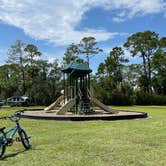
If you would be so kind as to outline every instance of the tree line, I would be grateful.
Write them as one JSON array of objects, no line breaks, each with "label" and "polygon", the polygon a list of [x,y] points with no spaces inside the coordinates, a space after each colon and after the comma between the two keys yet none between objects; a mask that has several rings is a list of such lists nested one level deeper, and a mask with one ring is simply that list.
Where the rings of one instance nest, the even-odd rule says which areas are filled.
[{"label": "tree line", "polygon": [[40,57],[42,54],[35,45],[31,44],[26,44],[19,40],[18,40],[9,48],[8,53],[8,58],[7,63],[1,66],[0,67],[0,97],[3,99],[7,99],[8,97],[15,96],[21,96],[25,95],[29,97],[31,102],[30,103],[43,105],[48,104],[51,102],[60,95],[60,88],[61,88],[60,84],[61,76],[60,67],[57,60],[52,61],[54,62],[49,63],[48,61],[40,59]]},{"label": "tree line", "polygon": [[[123,46],[117,46],[111,49],[109,54],[103,62],[99,64],[97,73],[91,75],[92,88],[96,97],[106,104],[122,105],[143,104],[166,104],[166,37],[160,37],[156,32],[150,31],[145,31],[136,33],[130,36],[124,44]],[[8,49],[8,59],[6,63],[0,67],[0,98],[6,99],[7,98],[14,95],[25,95],[29,97],[32,103],[40,105],[47,105],[54,101],[60,94],[60,92],[63,88],[63,79],[61,71],[62,66],[74,61],[78,63],[87,63],[89,66],[91,56],[100,55],[103,50],[97,46],[96,38],[92,37],[85,37],[77,44],[73,43],[67,47],[63,57],[63,61],[61,66],[57,59],[52,62],[49,62],[40,58],[42,54],[36,46],[32,44],[26,44],[18,40]],[[141,61],[140,62],[131,64],[125,55],[124,49],[128,50],[131,57],[140,57]],[[85,55],[86,58],[82,59],[79,55]]]},{"label": "tree line", "polygon": [[[166,37],[159,38],[159,36],[156,32],[148,31],[140,32],[134,34],[129,37],[122,47],[115,47],[111,50],[109,55],[106,59],[105,62],[100,64],[98,69],[97,76],[94,80],[97,88],[98,89],[102,87],[100,91],[98,90],[98,97],[106,103],[109,104],[121,105],[138,104],[166,104],[166,43]],[[131,57],[140,57],[140,62],[132,64],[129,63],[129,59],[125,58],[124,53],[124,47],[129,51]]]}]

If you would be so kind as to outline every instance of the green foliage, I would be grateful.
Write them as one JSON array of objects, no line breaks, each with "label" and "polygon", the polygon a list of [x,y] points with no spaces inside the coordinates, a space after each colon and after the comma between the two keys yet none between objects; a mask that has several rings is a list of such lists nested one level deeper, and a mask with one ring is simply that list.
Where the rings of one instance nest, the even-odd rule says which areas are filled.
[{"label": "green foliage", "polygon": [[153,83],[153,86],[155,90],[155,91],[157,94],[161,94],[166,95],[166,38],[161,38],[160,41],[160,46],[159,50],[155,53],[152,60],[153,68],[155,70],[153,80],[152,79]]},{"label": "green foliage", "polygon": [[19,75],[21,84],[22,84],[21,91],[22,91],[21,95],[25,95],[26,88],[25,85],[25,74],[24,70],[25,56],[24,50],[25,48],[25,42],[24,44],[21,40],[17,40],[9,49],[8,54],[9,56],[7,62],[8,63],[12,65],[13,64],[17,64],[18,72],[17,74]]},{"label": "green foliage", "polygon": [[40,56],[41,54],[36,46],[35,46],[31,44],[27,45],[27,46],[20,41],[15,41],[17,42],[10,47],[9,52],[8,64],[0,66],[0,97],[5,100],[9,97],[17,95],[20,96],[25,95],[29,97],[31,102],[35,104],[47,105],[54,101],[60,94],[60,89],[61,91],[59,84],[61,77],[60,68],[56,59],[53,63],[48,63],[48,61],[41,60],[35,58]]},{"label": "green foliage", "polygon": [[113,51],[110,51],[110,56],[105,60],[105,64],[107,72],[108,73],[110,74],[108,75],[112,77],[116,87],[121,81],[122,83],[123,78],[122,77],[123,73],[122,75],[123,70],[122,72],[122,67],[124,66],[123,63],[127,63],[128,61],[129,60],[123,57],[124,53],[124,52],[121,47],[115,47],[111,50]]},{"label": "green foliage", "polygon": [[24,53],[23,51],[25,46],[25,42],[24,44],[21,40],[17,40],[13,45],[12,44],[9,50],[8,49],[8,54],[9,56],[7,62],[7,63],[12,64],[17,64],[21,66],[23,65]]},{"label": "green foliage", "polygon": [[40,52],[36,46],[32,44],[28,44],[25,48],[24,50],[27,54],[27,58],[31,59],[31,60],[35,58],[36,57],[41,56],[42,53]]},{"label": "green foliage", "polygon": [[[128,38],[124,45],[130,52],[131,56],[138,56],[142,58],[142,63],[136,64],[130,64],[124,65],[128,60],[124,58],[124,50],[120,47],[115,47],[110,51],[110,55],[106,58],[105,62],[100,64],[96,75],[98,80],[96,84],[98,85],[98,93],[96,96],[104,102],[108,104],[122,105],[139,104],[165,104],[166,86],[166,37],[159,38],[157,33],[150,31],[145,31],[143,32],[139,32],[132,35]],[[124,87],[125,91],[122,90]],[[125,82],[127,84],[124,86]]]},{"label": "green foliage", "polygon": [[0,66],[0,92],[1,98],[5,99],[9,97],[11,96],[9,95],[18,95],[16,94],[20,95],[21,93],[21,89],[19,88],[21,84],[19,78],[20,80],[19,66],[16,64],[8,64]]},{"label": "green foliage", "polygon": [[113,105],[133,105],[135,101],[135,97],[133,91],[133,89],[126,83],[124,83],[114,89],[113,90],[111,93],[110,99],[110,103]]},{"label": "green foliage", "polygon": [[106,75],[106,67],[105,63],[100,63],[97,71],[97,75],[102,78]]},{"label": "green foliage", "polygon": [[[47,105],[54,101],[58,96],[59,98],[60,92],[59,84],[61,77],[60,68],[59,68],[57,60],[51,63],[49,63],[46,61],[44,61],[40,60],[36,65],[36,74],[33,74],[33,77],[28,77],[32,79],[29,81],[27,93],[33,103],[36,104]],[[33,67],[33,70],[31,71],[35,71]]]},{"label": "green foliage", "polygon": [[152,93],[152,67],[151,60],[154,54],[158,51],[159,47],[159,38],[157,33],[150,31],[146,31],[142,32],[139,32],[130,36],[127,40],[125,44],[124,45],[130,52],[132,57],[136,56],[140,56],[142,58],[143,62],[143,67],[142,78],[144,78],[144,80],[142,81],[144,88],[148,93]]},{"label": "green foliage", "polygon": [[92,55],[99,54],[97,53],[104,51],[95,45],[97,45],[96,39],[93,37],[84,37],[80,42],[79,46],[78,44],[79,52],[80,54],[84,54],[86,55],[88,66],[90,62],[90,56]]},{"label": "green foliage", "polygon": [[[125,54],[124,48],[116,46],[111,50],[108,56],[99,66],[97,72],[93,77],[91,85],[94,87],[94,96],[106,104],[122,105],[143,104],[165,104],[166,86],[166,37],[159,38],[158,33],[151,31],[145,31],[143,32],[139,32],[131,35],[124,44],[125,48],[130,51],[131,56],[137,56],[142,58],[142,62],[137,64],[131,64],[126,57]],[[47,105],[54,101],[60,94],[60,91],[64,88],[63,79],[61,75],[61,67],[57,60],[51,63],[40,59],[41,53],[38,48],[38,47],[32,44],[25,44],[21,41],[17,40],[9,49],[8,54],[9,55],[7,64],[0,66],[0,98],[6,99],[7,98],[14,95],[27,95],[34,104],[40,104]],[[84,63],[83,59],[79,58],[80,53],[86,55],[88,64],[91,56],[97,54],[103,50],[97,47],[97,40],[93,37],[84,37],[79,44],[72,44],[68,46],[63,58],[63,65],[74,61],[78,63]]]},{"label": "green foliage", "polygon": [[[133,94],[132,92],[132,88],[128,83],[124,81],[124,72],[123,70],[125,66],[124,63],[126,63],[129,61],[123,56],[124,54],[124,52],[122,48],[120,47],[114,47],[111,52],[110,50],[110,55],[105,61],[105,63],[101,63],[99,66],[97,76],[99,77],[99,81],[98,83],[100,88],[96,91],[99,93],[101,93],[96,96],[103,102],[106,104],[121,105],[132,105],[134,102]],[[101,87],[103,89],[99,91],[99,90]]]},{"label": "green foliage", "polygon": [[63,63],[64,65],[69,64],[72,62],[83,63],[84,61],[84,60],[79,58],[78,56],[79,52],[79,50],[78,46],[73,43],[70,45],[69,46],[64,54],[63,61]]},{"label": "green foliage", "polygon": [[138,91],[137,93],[136,91],[136,97],[135,104],[140,105],[166,105],[166,96],[162,95],[153,94],[149,94],[142,91]]}]

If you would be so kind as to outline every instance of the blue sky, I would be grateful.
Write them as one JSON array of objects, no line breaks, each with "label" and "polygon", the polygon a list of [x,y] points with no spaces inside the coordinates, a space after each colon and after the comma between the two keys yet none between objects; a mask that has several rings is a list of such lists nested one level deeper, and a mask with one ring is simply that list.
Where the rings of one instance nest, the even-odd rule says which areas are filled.
[{"label": "blue sky", "polygon": [[[103,0],[102,2],[99,0],[72,0],[68,1],[64,0],[49,0],[45,1],[31,0],[14,0],[10,1],[6,0],[0,0],[0,65],[4,64],[7,58],[7,51],[11,44],[12,44],[18,39],[26,43],[31,43],[37,45],[40,51],[43,53],[42,58],[51,61],[56,58],[61,60],[67,46],[73,42],[78,43],[84,36],[94,36],[98,42],[98,46],[104,50],[104,53],[91,59],[91,66],[95,71],[99,63],[104,61],[112,47],[123,44],[126,40],[128,36],[139,31],[151,30],[159,33],[160,37],[166,36],[166,0],[160,0]],[[130,59],[131,63],[139,61],[139,59],[130,57],[129,53],[125,50],[125,55]]]}]

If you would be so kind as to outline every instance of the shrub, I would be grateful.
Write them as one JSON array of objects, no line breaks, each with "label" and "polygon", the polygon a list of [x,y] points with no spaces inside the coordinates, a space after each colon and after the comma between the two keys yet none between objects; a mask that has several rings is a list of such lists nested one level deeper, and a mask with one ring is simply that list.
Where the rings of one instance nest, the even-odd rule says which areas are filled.
[{"label": "shrub", "polygon": [[134,103],[134,96],[133,95],[125,94],[121,93],[123,92],[117,92],[115,89],[111,95],[111,96],[110,100],[112,105],[133,105]]},{"label": "shrub", "polygon": [[133,91],[130,87],[129,85],[125,84],[122,85],[113,90],[110,96],[110,100],[112,105],[133,105],[135,100],[135,96],[133,95]]},{"label": "shrub", "polygon": [[136,92],[136,99],[135,104],[140,105],[166,105],[166,96],[162,95],[153,94],[149,94],[141,91],[137,91],[139,92]]}]

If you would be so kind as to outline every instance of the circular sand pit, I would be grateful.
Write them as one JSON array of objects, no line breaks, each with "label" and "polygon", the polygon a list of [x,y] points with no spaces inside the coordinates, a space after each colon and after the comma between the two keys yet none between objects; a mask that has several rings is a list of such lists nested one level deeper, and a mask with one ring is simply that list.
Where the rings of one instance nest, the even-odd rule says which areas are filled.
[{"label": "circular sand pit", "polygon": [[54,111],[50,111],[49,113],[42,110],[28,110],[23,112],[21,116],[24,118],[35,119],[40,120],[38,119],[49,120],[66,121],[81,121],[98,120],[123,120],[134,119],[145,118],[149,115],[147,113],[143,112],[128,111],[122,110],[113,110],[113,113],[109,113],[102,110],[95,110],[95,112],[90,114],[85,114],[79,115],[73,114],[70,112],[65,113],[67,114],[61,115],[56,115],[56,110]]}]

